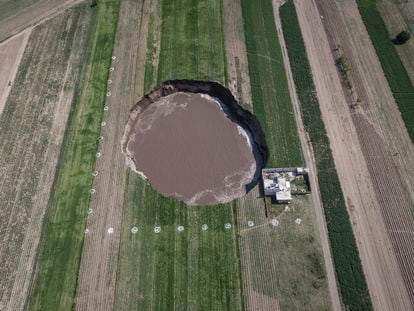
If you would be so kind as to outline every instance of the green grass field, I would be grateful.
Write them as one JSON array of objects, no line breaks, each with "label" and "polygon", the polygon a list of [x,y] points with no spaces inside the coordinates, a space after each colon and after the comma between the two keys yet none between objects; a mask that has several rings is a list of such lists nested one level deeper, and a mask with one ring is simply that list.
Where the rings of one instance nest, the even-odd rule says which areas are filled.
[{"label": "green grass field", "polygon": [[[214,206],[187,206],[178,200],[162,197],[148,184],[134,173],[130,172],[128,178],[124,209],[116,291],[115,310],[242,310],[241,284],[235,227],[234,204],[229,204]],[[220,0],[167,0],[162,2],[161,52],[158,73],[158,83],[170,79],[211,79],[225,84],[226,70]],[[153,69],[151,65],[152,51],[147,54],[146,71],[145,92],[152,86]],[[130,231],[133,226],[139,226],[139,232],[134,235]],[[232,224],[232,230],[225,230],[224,226],[227,222]],[[160,226],[162,231],[158,234],[154,233],[154,226]],[[208,225],[208,231],[200,230],[203,223]],[[177,231],[178,226],[184,226],[185,230],[181,232]]]},{"label": "green grass field", "polygon": [[376,0],[357,0],[358,7],[361,15],[377,54],[395,99],[398,105],[407,129],[411,139],[414,143],[414,89],[407,72],[403,65],[395,47],[391,41],[391,39],[383,20],[376,6]]},{"label": "green grass field", "polygon": [[53,196],[50,201],[50,209],[42,240],[42,247],[39,255],[38,270],[34,283],[29,306],[29,310],[71,310],[73,305],[82,248],[87,212],[90,196],[89,192],[92,184],[92,173],[95,163],[95,155],[98,145],[97,139],[99,135],[102,116],[108,75],[117,23],[119,8],[119,0],[100,1],[98,6],[94,8],[84,5],[84,10],[95,10],[89,41],[88,50],[85,56],[84,73],[79,82],[77,95],[74,102],[65,139],[59,167],[53,190]]},{"label": "green grass field", "polygon": [[284,65],[275,25],[272,4],[270,0],[260,0],[256,1],[242,0],[242,10],[245,29],[245,34],[254,112],[260,121],[265,132],[270,154],[268,166],[272,167],[276,166],[280,167],[301,166],[303,161],[293,110],[288,87]]},{"label": "green grass field", "polygon": [[301,107],[304,126],[310,137],[316,161],[320,191],[325,213],[336,273],[343,302],[347,310],[371,310],[372,307],[354,236],[341,189],[324,124],[322,119],[313,79],[295,9],[293,1],[289,1],[281,7],[280,12],[285,40],[287,47],[293,75]]}]

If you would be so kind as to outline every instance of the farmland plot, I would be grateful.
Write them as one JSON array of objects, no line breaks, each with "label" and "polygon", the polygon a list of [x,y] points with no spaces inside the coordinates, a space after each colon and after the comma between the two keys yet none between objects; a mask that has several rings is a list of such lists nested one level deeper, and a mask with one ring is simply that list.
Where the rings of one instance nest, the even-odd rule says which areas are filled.
[{"label": "farmland plot", "polygon": [[0,309],[20,310],[24,305],[33,270],[44,217],[48,203],[64,133],[75,90],[75,82],[79,78],[82,54],[85,46],[91,20],[91,13],[84,5],[69,10],[63,14],[35,28],[31,34],[17,74],[0,120],[0,200],[2,208],[0,210],[0,231],[1,235],[0,252],[0,299]]},{"label": "farmland plot", "polygon": [[395,48],[390,40],[390,36],[377,8],[375,0],[357,0],[358,7],[361,15],[377,54],[395,99],[399,107],[408,132],[413,143],[414,141],[414,88],[406,69],[403,65]]},{"label": "farmland plot", "polygon": [[53,190],[53,196],[50,201],[50,211],[44,232],[42,248],[38,258],[37,273],[30,299],[30,309],[39,310],[69,310],[73,307],[75,291],[83,242],[85,226],[90,197],[90,191],[92,183],[92,173],[94,168],[101,126],[105,96],[119,9],[119,1],[113,0],[99,1],[99,6],[92,8],[86,3],[87,10],[95,13],[93,27],[90,31],[87,48],[83,51],[84,65],[82,77],[77,80],[83,83],[79,85],[73,105],[69,126],[67,130],[60,164]]},{"label": "farmland plot", "polygon": [[[131,171],[128,178],[124,209],[116,292],[115,309],[124,310],[144,309],[149,310],[172,310],[177,309],[200,310],[242,310],[239,263],[235,233],[233,204],[213,206],[187,206],[177,200],[163,197],[153,190],[152,187]],[[180,1],[163,1],[162,7],[161,47],[158,69],[151,52],[146,65],[147,70],[157,71],[158,83],[173,78],[208,79],[225,82],[225,63],[223,45],[223,33],[221,15],[221,1],[199,1],[182,0]],[[146,92],[153,82],[154,73],[146,74]],[[157,37],[156,29],[150,27],[149,38]],[[133,227],[137,227],[139,231],[135,234],[130,232]],[[225,229],[225,223],[231,224],[231,229]],[[159,227],[160,233],[155,233],[155,227]],[[180,225],[184,231],[177,230]],[[206,223],[207,229],[201,229]]]},{"label": "farmland plot", "polygon": [[[309,198],[295,199],[291,208],[284,210],[285,206],[274,206],[269,200],[263,201],[258,185],[252,192],[237,202],[237,213],[240,251],[243,276],[243,289],[246,310],[270,310],[299,309],[304,310],[330,307],[325,270],[314,208]],[[242,5],[250,76],[252,91],[253,109],[256,114],[266,105],[266,112],[260,119],[265,130],[270,152],[271,163],[267,166],[301,165],[303,161],[286,78],[281,49],[278,42],[271,1],[262,1],[251,6],[246,0]],[[264,21],[257,21],[256,16],[263,16]],[[283,125],[277,124],[278,118],[283,119]],[[289,150],[283,150],[284,146],[290,143]],[[265,39],[268,45],[255,47],[262,44]],[[246,20],[257,23],[255,25],[249,24]],[[252,66],[252,64],[261,64],[262,67]],[[294,223],[298,218],[302,224]],[[249,227],[249,221],[253,223],[254,227]],[[269,45],[274,49],[266,49]],[[261,11],[267,11],[264,16]],[[291,126],[292,132],[288,132]]]},{"label": "farmland plot", "polygon": [[245,31],[245,35],[254,112],[263,126],[270,152],[269,166],[299,166],[303,163],[296,125],[294,119],[292,106],[279,42],[275,39],[277,35],[274,22],[272,4],[270,0],[251,1],[241,0]]},{"label": "farmland plot", "polygon": [[312,76],[293,1],[289,1],[281,7],[280,11],[282,20],[284,35],[288,50],[293,76],[301,106],[305,128],[309,134],[315,155],[322,198],[327,222],[336,271],[342,295],[343,303],[351,309],[357,309],[363,306],[365,310],[371,309],[368,290],[359,257],[358,251],[336,171],[329,142],[321,115]]}]

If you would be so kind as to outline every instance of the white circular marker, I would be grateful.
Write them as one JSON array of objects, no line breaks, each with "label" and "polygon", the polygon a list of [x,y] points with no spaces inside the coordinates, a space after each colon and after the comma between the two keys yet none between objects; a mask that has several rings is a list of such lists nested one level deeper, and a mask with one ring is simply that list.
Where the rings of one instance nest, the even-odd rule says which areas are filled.
[{"label": "white circular marker", "polygon": [[132,234],[136,234],[139,230],[139,228],[135,226],[131,228],[131,232]]},{"label": "white circular marker", "polygon": [[300,223],[301,225],[302,220],[299,218],[298,217],[295,221],[295,223],[299,225]]},{"label": "white circular marker", "polygon": [[98,171],[95,171],[91,174],[95,177],[98,176]]},{"label": "white circular marker", "polygon": [[88,214],[91,214],[93,212],[92,208],[89,208],[88,210]]},{"label": "white circular marker", "polygon": [[154,232],[157,234],[161,232],[161,227],[156,226],[155,228],[154,226]]},{"label": "white circular marker", "polygon": [[279,221],[277,219],[273,219],[272,218],[271,223],[273,226],[278,226],[279,225]]},{"label": "white circular marker", "polygon": [[107,106],[105,106],[104,109],[104,111],[108,111],[109,107]]},{"label": "white circular marker", "polygon": [[107,82],[108,84],[112,84],[112,80],[108,80]]},{"label": "white circular marker", "polygon": [[252,221],[248,221],[248,225],[249,227],[253,227],[254,226],[254,222]]},{"label": "white circular marker", "polygon": [[92,188],[90,191],[91,195],[92,194],[96,193],[96,189]]},{"label": "white circular marker", "polygon": [[105,138],[103,136],[99,136],[98,140],[101,141]]},{"label": "white circular marker", "polygon": [[87,229],[89,228],[85,229],[85,234],[88,234],[89,233],[89,229]]},{"label": "white circular marker", "polygon": [[109,228],[108,228],[107,232],[108,234],[112,234],[114,231],[115,230],[111,227]]},{"label": "white circular marker", "polygon": [[209,230],[208,229],[208,225],[207,224],[203,224],[201,227],[203,231]]},{"label": "white circular marker", "polygon": [[184,231],[184,226],[178,226],[177,230],[180,232]]},{"label": "white circular marker", "polygon": [[111,67],[110,70],[110,72],[113,72],[114,71],[114,67]]},{"label": "white circular marker", "polygon": [[107,92],[106,95],[107,97],[111,96],[111,92]]},{"label": "white circular marker", "polygon": [[106,126],[106,122],[104,120],[101,124],[102,127]]},{"label": "white circular marker", "polygon": [[226,223],[224,226],[226,230],[227,228],[227,230],[231,228],[231,224],[230,223]]},{"label": "white circular marker", "polygon": [[112,60],[115,60],[116,58],[116,56],[112,56]]},{"label": "white circular marker", "polygon": [[99,152],[96,153],[96,158],[102,157],[100,156],[103,155]]}]

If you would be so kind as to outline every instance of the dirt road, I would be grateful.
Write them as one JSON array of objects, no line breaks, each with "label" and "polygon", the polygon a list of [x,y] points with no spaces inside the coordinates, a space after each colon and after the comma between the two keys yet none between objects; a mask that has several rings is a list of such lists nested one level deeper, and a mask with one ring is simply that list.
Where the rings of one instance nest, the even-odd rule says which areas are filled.
[{"label": "dirt road", "polygon": [[[382,210],[382,198],[378,196],[377,185],[373,173],[384,169],[379,162],[373,171],[370,165],[372,158],[381,158],[381,147],[371,149],[375,154],[367,159],[365,140],[361,139],[363,132],[356,121],[356,113],[350,109],[351,100],[344,91],[332,54],[333,45],[328,45],[341,36],[341,46],[350,60],[353,56],[347,49],[352,40],[342,19],[338,14],[334,15],[337,10],[333,1],[318,1],[319,11],[314,1],[295,1],[314,78],[323,117],[331,145],[338,173],[346,200],[359,250],[370,293],[376,310],[410,310],[411,306],[408,296],[387,229],[387,224],[383,217]],[[370,63],[367,58],[376,58],[371,46],[370,54],[366,53],[367,46],[361,46],[361,50],[355,55],[364,55],[364,60]],[[352,37],[360,41],[364,38],[369,38],[367,34]],[[396,175],[387,171],[386,180]],[[351,14],[360,18],[358,12],[347,12],[347,16]],[[368,84],[375,80],[365,78],[362,82]],[[367,141],[375,144],[379,144],[371,136]],[[379,76],[382,70],[377,63],[376,71]],[[371,118],[377,122],[382,118]],[[359,68],[353,64],[351,68]],[[362,66],[360,70],[368,70]],[[400,199],[397,194],[396,203]],[[386,196],[390,192],[385,191]]]},{"label": "dirt road", "polygon": [[15,77],[22,57],[32,29],[28,29],[17,36],[0,45],[0,117],[1,115]]},{"label": "dirt road", "polygon": [[121,225],[125,183],[127,169],[124,157],[121,151],[121,139],[129,110],[143,94],[143,90],[147,35],[148,29],[148,12],[152,8],[151,1],[122,1],[119,22],[113,55],[117,57],[113,62],[114,70],[108,78],[113,82],[107,86],[112,95],[107,98],[106,105],[108,109],[104,116],[105,126],[101,128],[103,139],[99,151],[103,155],[97,160],[96,167],[97,175],[93,184],[96,191],[92,198],[90,205],[91,212],[87,224],[88,232],[85,237],[84,247],[81,262],[76,299],[76,310],[112,310],[113,308]]},{"label": "dirt road", "polygon": [[24,0],[21,1],[7,0],[0,3],[0,42],[1,42],[17,34],[21,31],[28,27],[37,25],[40,22],[53,17],[74,5],[85,0],[40,0],[36,1]]}]

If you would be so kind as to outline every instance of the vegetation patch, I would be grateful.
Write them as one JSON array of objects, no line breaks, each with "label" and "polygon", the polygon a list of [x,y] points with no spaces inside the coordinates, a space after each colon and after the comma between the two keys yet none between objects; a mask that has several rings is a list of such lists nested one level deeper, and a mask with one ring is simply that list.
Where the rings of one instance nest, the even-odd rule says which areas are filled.
[{"label": "vegetation patch", "polygon": [[309,134],[315,155],[321,196],[324,208],[336,273],[343,302],[347,310],[371,310],[372,306],[364,274],[362,268],[357,247],[341,189],[327,135],[321,114],[310,67],[307,57],[306,51],[293,1],[289,1],[280,8],[280,12],[282,20],[283,31],[287,47],[294,80],[301,107],[303,121],[306,130]]},{"label": "vegetation patch", "polygon": [[382,18],[376,6],[376,0],[357,0],[358,7],[363,20],[380,61],[394,97],[399,107],[408,132],[412,142],[414,142],[414,88],[410,80],[408,73],[403,65]]},{"label": "vegetation patch", "polygon": [[82,250],[84,233],[90,196],[90,190],[92,183],[92,173],[95,163],[95,156],[98,145],[98,140],[104,105],[106,88],[115,34],[117,26],[119,7],[119,0],[102,1],[94,8],[86,7],[85,9],[96,10],[93,28],[91,32],[83,70],[83,78],[79,79],[78,92],[74,101],[68,128],[66,132],[63,149],[53,191],[53,196],[50,201],[50,210],[43,235],[36,276],[29,305],[30,310],[71,310],[74,300],[77,278]]},{"label": "vegetation patch", "polygon": [[[163,197],[158,193],[145,181],[134,173],[129,173],[128,178],[124,206],[121,240],[114,308],[118,310],[133,310],[138,308],[144,310],[242,310],[242,298],[239,260],[235,227],[235,203],[210,206],[188,206],[176,199]],[[222,0],[164,0],[162,4],[162,19],[160,59],[157,74],[158,84],[169,79],[184,79],[213,80],[223,84],[226,80],[226,66],[223,45]],[[147,56],[147,62],[145,80],[145,92],[149,91],[153,82],[154,71],[151,52]],[[130,230],[136,226],[139,231],[134,234]],[[227,223],[231,224],[230,230],[223,227]]]},{"label": "vegetation patch", "polygon": [[268,166],[273,167],[277,166],[281,167],[302,166],[303,159],[289,91],[281,49],[277,36],[271,0],[260,0],[256,1],[242,0],[242,8],[250,78],[254,110],[255,114],[260,121],[264,130],[269,148],[269,157]]}]

